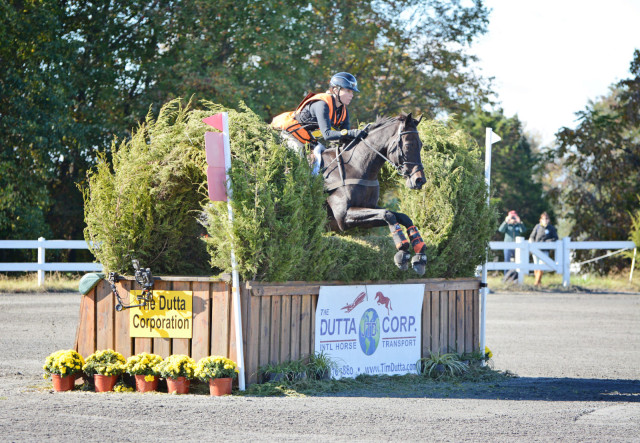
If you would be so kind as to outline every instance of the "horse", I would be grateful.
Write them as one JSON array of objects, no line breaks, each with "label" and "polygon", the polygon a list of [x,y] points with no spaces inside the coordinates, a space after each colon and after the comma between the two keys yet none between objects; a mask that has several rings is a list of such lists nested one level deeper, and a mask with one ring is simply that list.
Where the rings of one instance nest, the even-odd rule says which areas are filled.
[{"label": "horse", "polygon": [[[418,275],[424,275],[426,266],[426,247],[417,228],[406,214],[396,212],[377,206],[380,188],[377,178],[380,170],[386,161],[392,164],[398,173],[406,178],[406,186],[419,191],[426,181],[420,155],[422,144],[417,129],[419,121],[409,114],[396,117],[379,118],[368,129],[366,137],[351,143],[343,150],[339,147],[325,150],[322,155],[325,190],[328,194],[327,207],[330,228],[335,231],[344,231],[351,228],[360,227],[366,228],[388,226],[397,250],[393,260],[400,270],[407,270],[410,259],[412,268]],[[415,253],[413,259],[408,251],[411,244]],[[406,227],[409,240],[404,235],[402,226]]]}]

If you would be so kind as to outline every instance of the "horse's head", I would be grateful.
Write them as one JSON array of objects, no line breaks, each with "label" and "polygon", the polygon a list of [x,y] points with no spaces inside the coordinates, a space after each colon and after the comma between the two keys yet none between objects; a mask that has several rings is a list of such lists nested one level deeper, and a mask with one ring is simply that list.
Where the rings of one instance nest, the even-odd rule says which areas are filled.
[{"label": "horse's head", "polygon": [[422,119],[415,120],[411,113],[406,116],[399,117],[401,123],[398,131],[397,142],[388,151],[390,160],[394,163],[398,170],[406,179],[406,186],[412,189],[420,189],[426,182],[426,180],[421,159],[421,153],[422,143],[417,130],[417,126]]}]

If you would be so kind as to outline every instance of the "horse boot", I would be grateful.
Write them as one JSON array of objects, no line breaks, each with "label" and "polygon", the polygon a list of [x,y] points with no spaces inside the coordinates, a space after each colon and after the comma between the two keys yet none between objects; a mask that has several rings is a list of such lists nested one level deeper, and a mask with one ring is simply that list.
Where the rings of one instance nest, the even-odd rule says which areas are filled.
[{"label": "horse boot", "polygon": [[411,245],[416,255],[412,258],[411,263],[413,269],[416,273],[420,275],[424,275],[426,268],[427,258],[425,253],[426,251],[426,246],[422,239],[420,234],[415,226],[412,226],[407,229]]},{"label": "horse boot", "polygon": [[396,223],[395,225],[390,226],[390,232],[391,230],[393,240],[398,251],[394,257],[394,261],[396,265],[400,270],[404,271],[408,269],[409,261],[411,257],[408,251],[409,249],[409,242],[405,236],[403,232],[401,224]]}]

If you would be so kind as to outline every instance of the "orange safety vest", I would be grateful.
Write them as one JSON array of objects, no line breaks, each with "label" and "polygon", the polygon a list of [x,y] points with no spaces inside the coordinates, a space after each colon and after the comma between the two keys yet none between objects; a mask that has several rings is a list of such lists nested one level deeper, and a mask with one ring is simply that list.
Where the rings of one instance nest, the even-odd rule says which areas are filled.
[{"label": "orange safety vest", "polygon": [[347,111],[344,105],[339,108],[335,108],[334,98],[331,94],[323,93],[310,93],[305,98],[298,106],[295,111],[286,112],[276,116],[270,125],[275,129],[286,130],[298,140],[303,143],[309,143],[315,141],[315,137],[296,120],[296,118],[301,110],[310,103],[317,101],[324,101],[329,107],[329,115],[332,127],[337,127],[344,122],[347,116]]}]

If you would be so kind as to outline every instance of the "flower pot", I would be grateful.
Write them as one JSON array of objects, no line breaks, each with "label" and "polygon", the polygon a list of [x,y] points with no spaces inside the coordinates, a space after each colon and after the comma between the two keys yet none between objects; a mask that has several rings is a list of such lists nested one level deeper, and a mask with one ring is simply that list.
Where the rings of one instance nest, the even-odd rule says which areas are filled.
[{"label": "flower pot", "polygon": [[136,390],[139,392],[148,392],[157,390],[158,382],[158,377],[154,376],[154,381],[145,381],[145,375],[135,375]]},{"label": "flower pot", "polygon": [[52,374],[53,387],[55,391],[59,392],[72,390],[75,385],[76,374],[68,375],[66,376],[62,376],[58,374]]},{"label": "flower pot", "polygon": [[177,379],[169,378],[166,379],[167,383],[167,387],[168,393],[185,394],[189,394],[190,380],[185,377],[178,377]]},{"label": "flower pot", "polygon": [[210,395],[215,396],[230,395],[232,390],[232,378],[228,377],[229,378],[219,378],[209,379]]},{"label": "flower pot", "polygon": [[118,375],[107,375],[95,374],[94,376],[95,392],[107,392],[112,391],[117,381]]}]

